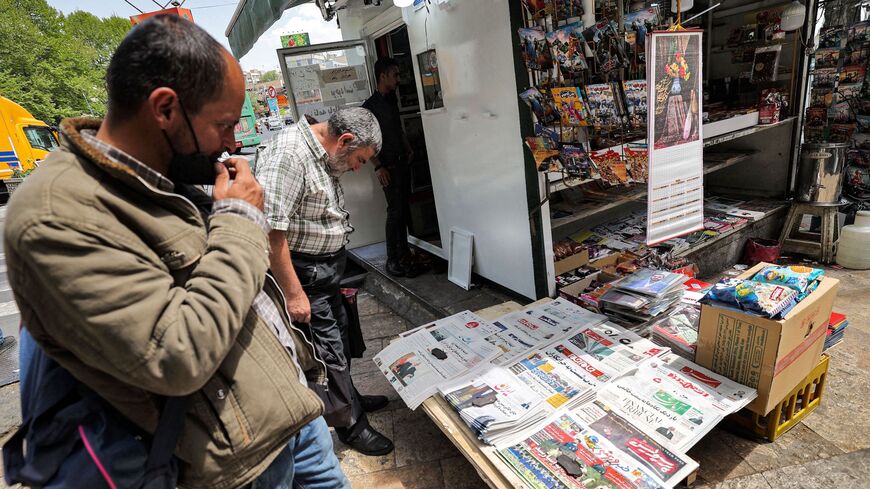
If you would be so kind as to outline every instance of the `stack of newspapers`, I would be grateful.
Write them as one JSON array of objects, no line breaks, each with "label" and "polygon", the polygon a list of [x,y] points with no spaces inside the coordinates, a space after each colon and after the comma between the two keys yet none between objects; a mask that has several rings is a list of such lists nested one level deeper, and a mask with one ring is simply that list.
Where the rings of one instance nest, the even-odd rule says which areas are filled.
[{"label": "stack of newspapers", "polygon": [[650,358],[668,351],[612,323],[606,322],[598,324],[588,324],[549,343],[535,348],[522,357],[505,365],[490,369],[482,375],[472,374],[440,388],[441,393],[469,426],[485,442],[496,446],[515,443],[539,429],[543,422],[559,409],[569,409],[591,401],[600,387],[636,368]]}]

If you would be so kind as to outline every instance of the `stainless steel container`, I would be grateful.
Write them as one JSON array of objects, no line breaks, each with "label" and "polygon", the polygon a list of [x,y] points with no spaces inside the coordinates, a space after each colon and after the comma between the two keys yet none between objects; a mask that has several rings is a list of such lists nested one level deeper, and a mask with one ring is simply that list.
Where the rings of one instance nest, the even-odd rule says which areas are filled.
[{"label": "stainless steel container", "polygon": [[796,181],[796,200],[800,202],[819,204],[836,205],[839,201],[846,158],[845,153],[849,147],[849,143],[807,143],[802,145],[801,153]]}]

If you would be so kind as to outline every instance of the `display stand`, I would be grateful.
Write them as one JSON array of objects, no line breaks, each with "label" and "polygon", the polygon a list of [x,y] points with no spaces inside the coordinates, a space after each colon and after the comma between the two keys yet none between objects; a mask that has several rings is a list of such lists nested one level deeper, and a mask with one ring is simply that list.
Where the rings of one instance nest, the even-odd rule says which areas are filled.
[{"label": "display stand", "polygon": [[[512,489],[516,488],[525,489],[529,488],[497,454],[494,447],[484,444],[476,437],[444,398],[437,394],[428,399],[420,406],[423,411],[455,446],[472,465],[486,485],[493,489]],[[511,301],[474,312],[483,319],[492,320],[523,308],[520,304]],[[689,487],[695,483],[697,470],[686,478],[683,484]],[[552,299],[542,299],[526,307],[530,307],[550,301]]]}]

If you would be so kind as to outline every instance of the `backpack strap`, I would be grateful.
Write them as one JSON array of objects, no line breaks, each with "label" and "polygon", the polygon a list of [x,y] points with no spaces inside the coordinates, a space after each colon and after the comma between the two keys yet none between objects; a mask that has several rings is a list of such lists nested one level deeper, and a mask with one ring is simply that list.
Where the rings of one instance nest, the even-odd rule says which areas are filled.
[{"label": "backpack strap", "polygon": [[183,428],[186,413],[190,403],[190,395],[181,397],[167,397],[159,419],[157,428],[153,436],[146,468],[146,474],[169,464],[174,454],[177,442]]}]

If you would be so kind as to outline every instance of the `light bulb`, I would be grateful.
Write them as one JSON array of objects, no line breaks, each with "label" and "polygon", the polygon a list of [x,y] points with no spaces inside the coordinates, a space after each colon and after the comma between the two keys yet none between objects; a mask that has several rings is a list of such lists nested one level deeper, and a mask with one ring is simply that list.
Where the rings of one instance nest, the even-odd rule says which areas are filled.
[{"label": "light bulb", "polygon": [[410,6],[414,3],[414,0],[393,0],[394,5],[397,7],[402,8]]},{"label": "light bulb", "polygon": [[[693,0],[680,0],[680,9],[683,13],[693,8]],[[671,12],[677,13],[677,0],[672,0],[671,7]]]},{"label": "light bulb", "polygon": [[780,24],[780,29],[787,32],[794,31],[802,27],[806,18],[806,7],[796,0],[785,8],[781,15]]}]

